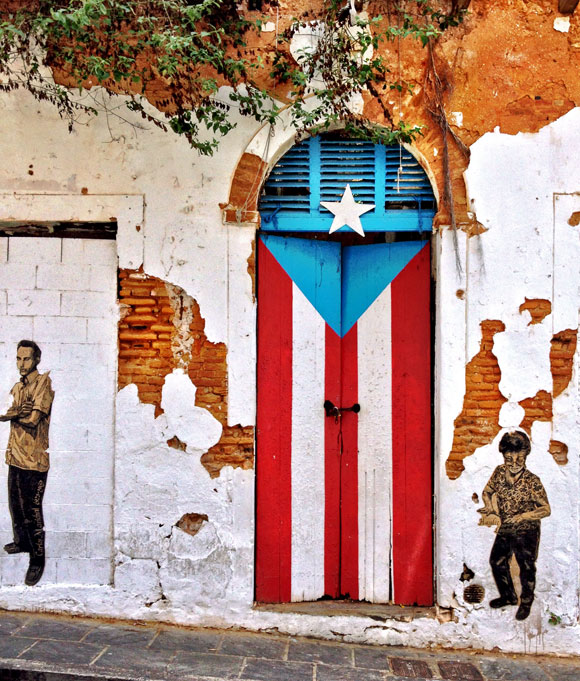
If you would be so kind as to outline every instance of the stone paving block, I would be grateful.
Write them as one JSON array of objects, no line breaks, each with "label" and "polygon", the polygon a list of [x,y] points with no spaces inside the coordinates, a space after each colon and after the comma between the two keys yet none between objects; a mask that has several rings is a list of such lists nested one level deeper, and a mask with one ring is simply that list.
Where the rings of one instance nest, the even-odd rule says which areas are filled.
[{"label": "stone paving block", "polygon": [[543,668],[550,676],[555,681],[580,681],[580,662],[563,665],[565,664],[551,663],[542,663]]},{"label": "stone paving block", "polygon": [[286,640],[273,639],[257,636],[232,635],[224,637],[218,652],[221,654],[232,655],[238,655],[248,657],[276,659],[283,659],[288,644]]},{"label": "stone paving block", "polygon": [[50,664],[61,664],[65,663],[69,665],[83,664],[87,665],[97,657],[103,650],[103,646],[96,646],[88,644],[72,642],[68,642],[64,646],[62,641],[48,640],[35,641],[34,645],[20,655],[19,659],[23,659],[42,662]]},{"label": "stone paving block", "polygon": [[437,663],[441,672],[442,678],[455,681],[483,681],[483,677],[477,668],[472,664],[465,662],[444,661]]},{"label": "stone paving block", "polygon": [[198,676],[217,677],[220,679],[234,679],[238,677],[242,666],[243,657],[206,653],[195,653],[180,651],[168,667],[168,678],[183,680],[194,678]]},{"label": "stone paving block", "polygon": [[[0,636],[0,658],[7,658],[5,659],[15,658],[27,648],[33,645],[34,641],[30,639],[22,638],[11,636]],[[2,679],[1,675],[0,679]]]},{"label": "stone paving block", "polygon": [[313,675],[314,665],[302,662],[285,662],[251,658],[247,660],[240,677],[242,679],[250,679],[258,681],[313,681]]},{"label": "stone paving block", "polygon": [[144,678],[157,678],[161,675],[162,679],[166,677],[169,664],[176,655],[175,651],[171,650],[155,650],[138,648],[134,649],[128,646],[109,647],[93,664],[92,667],[97,669],[118,670],[126,670],[143,675],[148,675]]},{"label": "stone paving block", "polygon": [[432,673],[428,665],[425,661],[419,660],[399,658],[390,658],[390,663],[394,674],[404,677],[411,678],[432,678]]},{"label": "stone paving block", "polygon": [[194,631],[162,630],[158,636],[153,641],[150,646],[151,649],[176,651],[181,650],[195,652],[216,652],[221,641],[222,634],[211,632]]},{"label": "stone paving block", "polygon": [[354,648],[355,662],[355,667],[366,668],[388,670],[390,668],[387,651],[376,647],[362,648]]},{"label": "stone paving block", "polygon": [[384,681],[385,676],[383,671],[375,669],[367,669],[321,664],[316,668],[316,681]]},{"label": "stone paving block", "polygon": [[308,662],[315,662],[328,664],[352,666],[353,655],[353,650],[350,646],[308,642],[301,642],[291,641],[288,650],[288,660]]},{"label": "stone paving block", "polygon": [[60,621],[55,619],[33,618],[24,624],[22,628],[18,631],[18,636],[32,638],[72,641],[80,641],[91,630],[95,628],[95,624],[87,622]]},{"label": "stone paving block", "polygon": [[103,625],[97,627],[88,633],[83,640],[83,642],[95,644],[116,646],[121,645],[127,645],[144,648],[151,642],[157,633],[156,629],[108,625]]},{"label": "stone paving block", "polygon": [[479,664],[484,676],[491,681],[550,681],[548,675],[536,663],[528,661],[515,661],[504,659],[480,659]]},{"label": "stone paving block", "polygon": [[18,629],[22,627],[30,618],[28,617],[25,618],[20,616],[12,615],[0,614],[0,636],[2,635],[14,633]]}]

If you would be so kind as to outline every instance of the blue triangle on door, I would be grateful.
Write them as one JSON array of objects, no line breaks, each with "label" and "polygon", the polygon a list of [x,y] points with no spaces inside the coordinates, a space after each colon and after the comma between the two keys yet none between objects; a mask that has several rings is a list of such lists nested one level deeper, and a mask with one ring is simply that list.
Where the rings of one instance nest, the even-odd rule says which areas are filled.
[{"label": "blue triangle on door", "polygon": [[261,239],[283,269],[333,330],[340,335],[341,321],[341,243],[265,235],[261,235]]},{"label": "blue triangle on door", "polygon": [[261,239],[283,269],[334,331],[340,336],[344,336],[373,302],[424,246],[425,242],[415,241],[342,247],[341,243],[265,235],[261,235]]},{"label": "blue triangle on door", "polygon": [[419,252],[427,242],[419,241],[389,243],[352,246],[343,248],[342,271],[341,335],[344,336],[383,291]]}]

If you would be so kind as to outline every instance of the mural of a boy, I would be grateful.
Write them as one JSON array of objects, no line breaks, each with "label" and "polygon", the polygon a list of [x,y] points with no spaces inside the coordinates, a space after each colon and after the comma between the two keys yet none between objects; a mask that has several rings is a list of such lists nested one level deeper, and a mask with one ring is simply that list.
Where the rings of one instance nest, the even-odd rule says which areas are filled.
[{"label": "mural of a boy", "polygon": [[40,374],[37,369],[41,356],[41,350],[34,341],[23,340],[18,343],[16,361],[20,379],[11,390],[13,405],[0,417],[0,421],[10,421],[10,433],[6,453],[6,462],[9,466],[8,479],[8,495],[13,527],[13,541],[3,547],[9,555],[24,552],[30,553],[30,560],[24,583],[30,586],[37,584],[43,575],[45,560],[45,540],[42,504],[49,466],[48,439],[51,411],[54,394],[48,373]]},{"label": "mural of a boy", "polygon": [[498,525],[496,538],[490,554],[490,566],[500,595],[489,602],[490,607],[498,608],[518,604],[509,565],[511,557],[515,556],[520,572],[521,594],[516,619],[523,620],[529,616],[534,597],[536,574],[536,562],[539,547],[541,519],[550,515],[551,511],[545,490],[539,477],[526,469],[526,459],[532,447],[526,432],[512,431],[504,434],[499,443],[499,450],[504,458],[504,463],[496,467],[482,493],[484,507],[478,510],[482,515],[480,525]]}]

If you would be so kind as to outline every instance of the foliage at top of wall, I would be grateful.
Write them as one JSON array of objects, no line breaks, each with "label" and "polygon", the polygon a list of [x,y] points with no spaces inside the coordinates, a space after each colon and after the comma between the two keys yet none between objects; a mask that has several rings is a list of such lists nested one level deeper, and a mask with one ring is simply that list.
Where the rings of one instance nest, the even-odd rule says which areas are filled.
[{"label": "foliage at top of wall", "polygon": [[[235,126],[229,113],[232,106],[260,122],[275,123],[281,114],[289,115],[298,131],[313,134],[338,123],[350,134],[386,143],[412,140],[421,129],[403,122],[379,129],[354,111],[350,100],[367,89],[373,93],[388,87],[405,87],[401,84],[386,86],[385,76],[390,67],[379,51],[380,43],[412,35],[424,46],[449,26],[461,22],[463,12],[453,1],[446,11],[444,1],[434,8],[428,0],[401,0],[395,5],[396,25],[379,16],[369,19],[354,10],[354,3],[341,6],[337,0],[326,0],[318,19],[308,23],[298,18],[281,34],[275,50],[254,60],[247,44],[252,32],[260,31],[263,20],[254,13],[241,11],[234,0],[73,0],[69,2],[46,0],[10,3],[0,14],[0,92],[23,88],[39,100],[51,102],[72,129],[80,113],[98,114],[102,107],[89,88],[101,84],[111,93],[129,95],[125,105],[153,124],[184,136],[201,154],[212,154],[222,137]],[[313,47],[293,57],[287,47],[295,34],[306,27],[316,36]],[[281,85],[291,86],[284,103],[272,96]],[[220,87],[225,85],[231,88],[226,100]],[[155,105],[156,111],[146,106],[146,99]]]}]

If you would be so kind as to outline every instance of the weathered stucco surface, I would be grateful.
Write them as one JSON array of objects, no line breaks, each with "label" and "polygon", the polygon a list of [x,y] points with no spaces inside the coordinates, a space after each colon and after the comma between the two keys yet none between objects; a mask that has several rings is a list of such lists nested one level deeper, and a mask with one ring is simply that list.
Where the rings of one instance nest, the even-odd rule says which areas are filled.
[{"label": "weathered stucco surface", "polygon": [[[247,444],[256,420],[254,245],[257,189],[263,175],[294,141],[291,125],[276,127],[274,133],[242,121],[213,158],[198,158],[183,141],[154,129],[134,130],[113,119],[78,126],[72,136],[49,107],[20,94],[0,98],[3,158],[10,160],[0,169],[0,220],[118,219],[116,249],[123,282],[132,277],[136,288],[160,289],[159,314],[166,316],[156,330],[130,328],[160,322],[148,302],[115,309],[121,319],[120,388],[115,405],[115,444],[102,454],[114,461],[111,518],[106,544],[112,579],[86,586],[69,577],[43,582],[33,590],[4,581],[0,585],[0,607],[270,630],[378,643],[492,648],[580,654],[578,621],[579,427],[577,339],[580,278],[580,16],[572,14],[569,31],[554,30],[555,3],[496,0],[475,4],[465,23],[452,31],[436,50],[436,63],[454,89],[445,95],[453,129],[471,149],[470,161],[449,142],[458,232],[450,233],[448,211],[442,208],[434,237],[436,601],[453,616],[379,622],[363,617],[324,617],[253,610],[254,472],[251,467],[209,466],[208,455],[228,432],[229,463],[236,464],[241,431]],[[522,624],[513,620],[513,610],[491,611],[486,602],[496,594],[488,560],[494,529],[478,525],[482,490],[500,460],[497,443],[503,429],[524,425],[533,437],[528,465],[543,480],[553,510],[542,522],[538,582],[531,617]],[[404,77],[416,84],[400,102],[389,91],[383,103],[410,121],[429,125],[416,150],[443,197],[442,136],[422,106],[425,54],[402,41]],[[486,593],[481,604],[463,598],[465,565]],[[219,361],[214,377],[223,393],[207,391],[205,347]],[[12,337],[1,336],[7,347],[1,389],[4,395],[14,382],[10,367]],[[134,340],[163,343],[136,362]],[[365,94],[366,113],[380,122],[383,108]],[[159,360],[157,376],[133,370]],[[61,463],[56,456],[50,479],[57,480]],[[551,612],[561,618],[561,625],[547,624]]]}]

